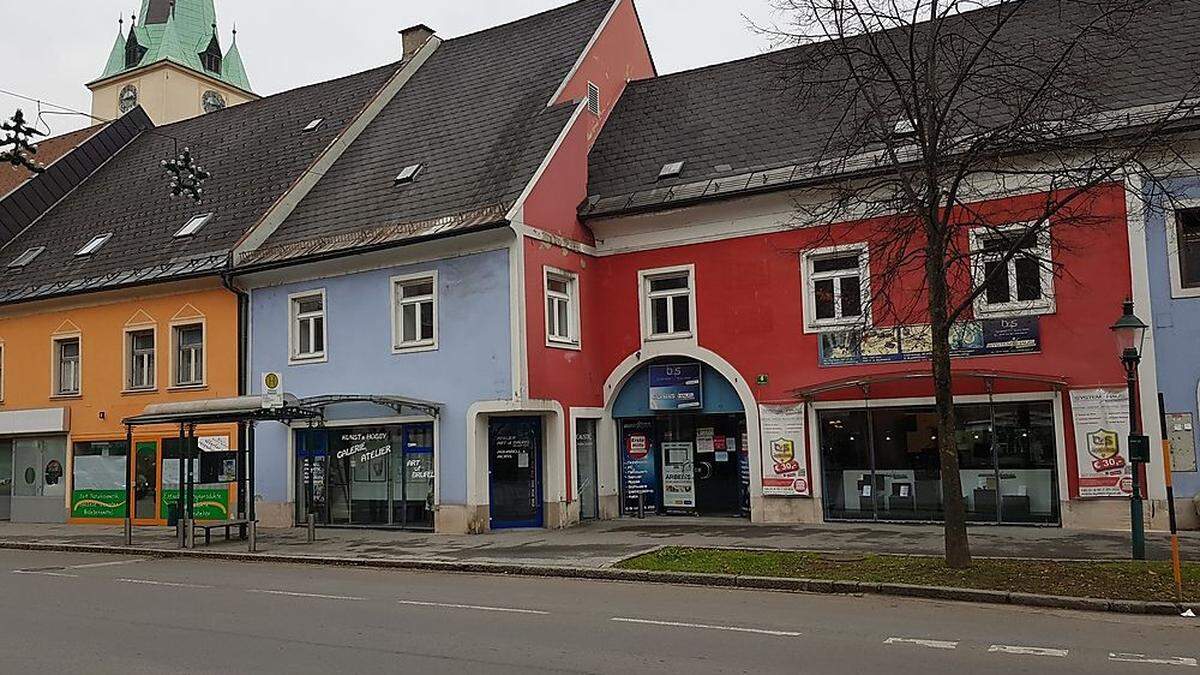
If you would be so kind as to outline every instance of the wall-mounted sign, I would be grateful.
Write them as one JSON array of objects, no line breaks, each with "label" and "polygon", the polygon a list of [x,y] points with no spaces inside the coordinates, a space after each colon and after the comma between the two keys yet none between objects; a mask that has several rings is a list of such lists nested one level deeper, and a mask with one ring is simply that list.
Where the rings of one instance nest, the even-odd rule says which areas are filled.
[{"label": "wall-mounted sign", "polygon": [[760,405],[762,488],[764,496],[811,496],[811,484],[809,479],[807,441],[805,435],[805,405],[801,403],[784,405]]},{"label": "wall-mounted sign", "polygon": [[1132,493],[1131,465],[1128,455],[1127,440],[1130,432],[1128,390],[1121,389],[1106,389],[1074,390],[1070,392],[1071,407],[1075,433],[1079,492],[1079,497],[1125,497]]},{"label": "wall-mounted sign", "polygon": [[262,378],[262,407],[265,409],[280,409],[284,407],[284,395],[282,383],[282,377],[279,373],[273,372],[265,372]]},{"label": "wall-mounted sign", "polygon": [[[929,324],[825,333],[821,334],[819,342],[819,365],[833,366],[898,362],[930,359],[932,351],[932,333]],[[952,328],[950,338],[951,357],[955,358],[1040,352],[1040,323],[1038,317],[1014,317],[1009,318],[962,322]]]},{"label": "wall-mounted sign", "polygon": [[702,366],[698,363],[655,366],[649,366],[649,382],[650,410],[665,411],[697,409],[703,408],[702,383]]}]

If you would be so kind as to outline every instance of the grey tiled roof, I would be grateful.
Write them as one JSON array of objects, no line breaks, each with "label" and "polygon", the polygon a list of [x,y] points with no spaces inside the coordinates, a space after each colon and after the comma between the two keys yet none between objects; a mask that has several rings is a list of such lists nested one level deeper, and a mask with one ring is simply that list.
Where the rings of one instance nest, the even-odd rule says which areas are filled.
[{"label": "grey tiled roof", "polygon": [[[684,202],[723,197],[746,190],[779,188],[802,178],[814,162],[832,159],[827,146],[847,111],[815,96],[802,97],[796,83],[796,69],[827,47],[817,43],[629,84],[589,157],[589,201],[581,213],[595,215],[672,207]],[[1112,39],[1098,37],[1079,49],[1077,58],[1085,65],[1079,86],[1111,110],[1175,101],[1198,92],[1200,53],[1200,3],[1195,0],[1145,0],[1127,25],[1118,17]],[[1024,0],[1004,6],[1020,9],[997,43],[999,49],[1048,59],[1058,54],[1077,21],[1093,19],[1097,3],[1086,0]],[[988,27],[993,7],[956,16],[948,29],[969,32]],[[656,177],[665,163],[685,161],[681,176],[660,181]],[[984,123],[993,110],[980,109],[967,115]],[[1001,64],[1015,61],[1004,56]]]},{"label": "grey tiled roof", "polygon": [[[584,0],[528,18],[443,43],[266,242],[244,261],[252,263],[306,256],[317,252],[412,238],[483,224],[484,214],[499,220],[531,178],[573,112],[574,105],[546,106],[613,4],[613,0]],[[423,169],[414,183],[396,186],[392,180],[405,166],[422,163]]]},{"label": "grey tiled roof", "polygon": [[[222,268],[233,245],[274,204],[398,69],[399,64],[390,64],[355,75],[290,91],[141,133],[60,202],[0,250],[0,303],[5,303],[184,276],[211,274]],[[187,145],[198,163],[213,174],[204,186],[205,202],[198,205],[185,198],[168,197],[169,176],[159,163]],[[194,237],[177,239],[173,236],[192,215],[214,213],[212,220]],[[8,270],[7,264],[30,247],[44,246],[47,250],[25,268]],[[96,235],[110,232],[114,235],[96,254],[81,259],[74,254]],[[318,116],[326,121],[314,132],[301,132],[306,125]]]}]

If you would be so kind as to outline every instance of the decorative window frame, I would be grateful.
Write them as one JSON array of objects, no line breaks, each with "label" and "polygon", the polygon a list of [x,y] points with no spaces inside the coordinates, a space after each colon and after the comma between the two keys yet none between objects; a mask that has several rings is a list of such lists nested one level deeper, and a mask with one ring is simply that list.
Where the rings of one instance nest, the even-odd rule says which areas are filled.
[{"label": "decorative window frame", "polygon": [[[51,399],[73,399],[82,398],[83,394],[84,372],[84,356],[83,343],[81,331],[56,333],[51,336]],[[78,369],[78,390],[74,392],[63,392],[59,390],[61,361],[60,354],[60,343],[72,340],[77,340],[79,346]]]},{"label": "decorative window frame", "polygon": [[[172,320],[169,326],[169,384],[168,390],[181,391],[203,389],[207,387],[209,348],[208,342],[209,334],[205,317],[189,317]],[[201,379],[200,383],[192,383],[182,384],[177,381],[177,365],[179,348],[178,341],[178,334],[180,329],[193,326],[200,326],[202,331]]]},{"label": "decorative window frame", "polygon": [[1180,210],[1200,208],[1200,199],[1187,199],[1177,201],[1178,208],[1168,208],[1165,213],[1166,252],[1171,285],[1171,297],[1179,299],[1192,298],[1200,298],[1200,287],[1185,288],[1182,283],[1182,272],[1179,257],[1179,249],[1177,211]]},{"label": "decorative window frame", "polygon": [[[146,324],[138,325],[126,325],[123,330],[123,345],[122,394],[143,394],[158,391],[157,375],[160,363],[159,355],[160,351],[158,340],[157,324]],[[151,372],[151,384],[146,387],[131,387],[132,373],[132,334],[148,331],[152,332],[154,343],[154,366]]]},{"label": "decorative window frame", "polygon": [[[699,319],[697,311],[697,277],[694,263],[675,266],[638,270],[638,293],[640,330],[643,343],[676,340],[688,340],[694,343],[697,341]],[[654,334],[652,328],[652,318],[650,296],[650,280],[677,274],[686,273],[688,280],[689,309],[690,317],[690,330],[686,332],[679,332],[668,334]]]},{"label": "decorative window frame", "polygon": [[[870,247],[868,242],[858,242],[802,251],[800,255],[800,266],[802,290],[802,309],[803,333],[811,334],[842,330],[859,325],[865,328],[872,326],[870,255]],[[860,316],[829,319],[819,319],[816,315],[815,283],[823,278],[825,273],[815,274],[812,270],[812,263],[818,259],[846,254],[857,253],[859,257],[859,269],[861,304],[862,312]]]},{"label": "decorative window frame", "polygon": [[[438,351],[440,343],[440,290],[438,269],[423,272],[394,276],[389,279],[390,314],[392,329],[392,353],[396,355]],[[401,296],[398,289],[403,285],[413,281],[432,281],[433,323],[433,335],[431,340],[402,344],[402,333],[400,305]]]},{"label": "decorative window frame", "polygon": [[[1044,297],[1035,301],[1012,301],[1002,304],[990,304],[986,302],[986,291],[981,293],[973,301],[974,318],[983,319],[1055,314],[1056,310],[1056,296],[1054,282],[1052,242],[1051,234],[1048,227],[1037,232],[1039,257],[1041,262],[1039,266],[1039,276]],[[969,249],[972,284],[972,290],[978,289],[983,283],[985,277],[981,243],[983,238],[1007,232],[1027,230],[1031,223],[1015,223],[996,227],[976,227],[969,231]],[[1015,282],[1010,276],[1010,293],[1016,294]]]},{"label": "decorative window frame", "polygon": [[[543,303],[545,339],[546,347],[573,350],[581,350],[582,346],[581,331],[579,274],[550,266],[543,266]],[[548,306],[548,302],[551,296],[549,285],[552,277],[566,282],[568,287],[567,297],[568,307],[568,335],[567,339],[551,335],[550,328],[551,315]]]},{"label": "decorative window frame", "polygon": [[[328,339],[328,331],[329,321],[326,288],[318,288],[289,294],[287,298],[288,344],[288,365],[301,365],[327,362],[329,346]],[[298,354],[299,340],[299,318],[297,310],[298,301],[319,296],[322,303],[322,307],[320,315],[322,319],[322,350],[309,355],[302,355]]]}]

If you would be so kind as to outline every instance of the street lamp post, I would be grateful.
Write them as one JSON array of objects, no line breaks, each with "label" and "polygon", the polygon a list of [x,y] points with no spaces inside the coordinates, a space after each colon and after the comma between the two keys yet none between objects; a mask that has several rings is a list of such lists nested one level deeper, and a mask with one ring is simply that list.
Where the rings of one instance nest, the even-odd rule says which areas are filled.
[{"label": "street lamp post", "polygon": [[1131,514],[1132,555],[1134,560],[1145,560],[1145,538],[1139,464],[1148,460],[1141,451],[1143,444],[1148,451],[1148,444],[1142,434],[1138,412],[1138,372],[1145,333],[1148,326],[1134,314],[1134,302],[1126,300],[1123,306],[1123,314],[1111,328],[1117,343],[1120,358],[1125,368],[1129,395],[1129,409],[1130,435],[1128,439],[1132,478]]}]

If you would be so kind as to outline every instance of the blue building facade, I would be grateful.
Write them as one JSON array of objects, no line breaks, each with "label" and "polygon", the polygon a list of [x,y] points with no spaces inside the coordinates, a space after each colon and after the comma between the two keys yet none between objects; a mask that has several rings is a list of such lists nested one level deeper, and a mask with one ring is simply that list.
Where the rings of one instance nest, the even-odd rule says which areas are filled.
[{"label": "blue building facade", "polygon": [[286,277],[246,280],[250,297],[250,355],[248,376],[255,394],[261,373],[281,373],[286,392],[302,399],[324,399],[325,423],[319,430],[267,422],[256,427],[256,469],[261,515],[281,524],[304,520],[303,504],[311,504],[319,523],[334,525],[384,525],[433,529],[435,512],[451,513],[468,503],[468,413],[475,403],[512,397],[509,248],[501,248],[365,270],[344,271],[303,266],[285,270]]},{"label": "blue building facade", "polygon": [[1166,178],[1146,185],[1145,232],[1157,378],[1167,414],[1167,435],[1172,443],[1172,473],[1181,526],[1196,527],[1198,518],[1193,501],[1200,493],[1200,484],[1195,447],[1197,440],[1196,424],[1200,421],[1200,261],[1200,176]]}]

